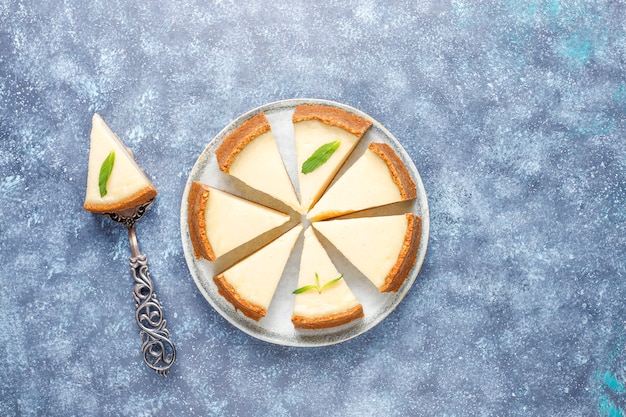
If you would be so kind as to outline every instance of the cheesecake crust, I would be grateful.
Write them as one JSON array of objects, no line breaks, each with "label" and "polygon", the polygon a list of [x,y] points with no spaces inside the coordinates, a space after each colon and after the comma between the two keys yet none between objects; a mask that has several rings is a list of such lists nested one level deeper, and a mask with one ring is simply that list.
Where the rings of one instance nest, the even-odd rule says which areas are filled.
[{"label": "cheesecake crust", "polygon": [[393,181],[397,185],[403,200],[407,200],[415,198],[417,196],[415,183],[407,167],[389,145],[384,143],[371,143],[367,148],[376,153],[387,165],[391,174]]},{"label": "cheesecake crust", "polygon": [[371,121],[351,113],[339,108],[329,106],[312,104],[303,104],[296,107],[291,121],[294,123],[310,120],[316,120],[322,123],[338,127],[360,138],[372,125]]},{"label": "cheesecake crust", "polygon": [[406,235],[405,233],[404,242],[396,263],[387,275],[384,284],[378,290],[382,292],[397,292],[408,276],[416,262],[418,249],[420,244],[422,228],[422,221],[421,217],[411,213],[406,213],[405,215],[408,221]]},{"label": "cheesecake crust", "polygon": [[322,317],[315,317],[313,318],[301,316],[292,316],[292,322],[295,328],[304,329],[321,329],[339,326],[350,322],[364,316],[362,305],[358,303],[358,305],[345,312],[330,315]]},{"label": "cheesecake crust", "polygon": [[224,138],[221,144],[215,151],[220,170],[226,173],[229,173],[230,166],[241,150],[257,137],[271,130],[269,122],[264,113],[259,113],[244,122]]},{"label": "cheesecake crust", "polygon": [[194,251],[195,258],[204,258],[211,261],[216,259],[215,254],[210,244],[206,231],[206,226],[205,211],[210,192],[209,187],[195,180],[191,185],[188,197],[188,226],[190,238]]},{"label": "cheesecake crust", "polygon": [[251,303],[240,296],[232,285],[228,282],[223,274],[218,274],[213,279],[218,289],[218,293],[221,295],[235,307],[235,309],[241,311],[246,316],[256,321],[258,321],[266,315],[266,309]]},{"label": "cheesecake crust", "polygon": [[158,193],[154,186],[150,186],[139,191],[130,197],[115,203],[106,204],[85,202],[84,205],[84,209],[96,213],[108,213],[119,212],[125,210],[132,209],[156,197]]}]

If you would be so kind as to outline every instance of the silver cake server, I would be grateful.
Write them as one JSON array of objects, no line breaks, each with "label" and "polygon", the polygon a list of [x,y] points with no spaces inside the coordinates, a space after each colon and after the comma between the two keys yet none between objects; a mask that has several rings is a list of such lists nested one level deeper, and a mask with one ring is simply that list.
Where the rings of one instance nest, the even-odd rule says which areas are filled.
[{"label": "silver cake server", "polygon": [[134,225],[143,216],[153,199],[135,208],[115,213],[103,213],[114,221],[124,224],[128,230],[131,251],[130,264],[131,271],[134,281],[133,297],[135,301],[135,317],[140,330],[140,335],[142,346],[143,359],[147,366],[162,376],[167,375],[176,358],[176,349],[170,338],[170,333],[166,327],[166,321],[163,314],[163,309],[160,302],[157,298],[148,268],[147,257],[140,252]]}]

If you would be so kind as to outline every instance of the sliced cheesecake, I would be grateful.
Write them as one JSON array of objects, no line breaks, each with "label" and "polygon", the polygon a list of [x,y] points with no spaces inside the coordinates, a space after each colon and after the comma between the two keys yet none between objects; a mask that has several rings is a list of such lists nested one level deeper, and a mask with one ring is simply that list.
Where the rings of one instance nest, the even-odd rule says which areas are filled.
[{"label": "sliced cheesecake", "polygon": [[[372,123],[368,120],[339,108],[328,106],[309,104],[297,106],[292,117],[295,139],[301,205],[305,213],[315,204]],[[319,165],[309,172],[305,165],[308,161],[315,160],[326,147],[328,159],[318,158]]]},{"label": "sliced cheesecake", "polygon": [[269,123],[264,113],[260,113],[247,120],[226,136],[216,151],[219,168],[224,172],[240,180],[250,186],[283,202],[297,212],[301,211],[300,205],[292,183],[285,168]]},{"label": "sliced cheesecake", "polygon": [[358,269],[382,292],[394,292],[398,290],[407,278],[415,262],[420,242],[422,226],[421,217],[408,213],[403,215],[331,220],[313,223],[313,227],[326,238]]},{"label": "sliced cheesecake", "polygon": [[318,329],[338,326],[352,321],[363,316],[363,310],[361,305],[355,297],[344,280],[330,259],[310,227],[304,232],[304,241],[295,300],[292,322],[296,328],[309,329]]},{"label": "sliced cheesecake", "polygon": [[275,229],[287,223],[290,219],[288,215],[208,186],[198,181],[191,183],[188,199],[188,227],[195,256],[199,258],[205,258],[211,261],[265,233]]},{"label": "sliced cheesecake", "polygon": [[406,166],[389,145],[380,143],[371,143],[363,154],[328,190],[308,214],[307,217],[313,221],[317,221],[371,208],[411,199],[416,198],[416,186]]},{"label": "sliced cheesecake", "polygon": [[119,138],[110,128],[99,114],[94,114],[92,119],[86,193],[84,204],[84,209],[98,213],[117,212],[134,208],[154,198],[157,194],[157,190]]},{"label": "sliced cheesecake", "polygon": [[278,284],[295,243],[302,230],[302,226],[298,225],[256,252],[214,277],[214,281],[220,294],[238,310],[248,317],[257,321],[265,316]]}]

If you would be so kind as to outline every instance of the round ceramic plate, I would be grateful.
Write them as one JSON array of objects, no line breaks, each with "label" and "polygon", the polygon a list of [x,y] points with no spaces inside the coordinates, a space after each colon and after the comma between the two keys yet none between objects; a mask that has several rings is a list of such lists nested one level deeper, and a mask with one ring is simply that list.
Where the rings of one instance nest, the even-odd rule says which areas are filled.
[{"label": "round ceramic plate", "polygon": [[[181,210],[181,236],[186,260],[192,276],[200,291],[215,310],[236,327],[255,338],[277,344],[293,346],[321,346],[342,342],[366,332],[379,323],[395,309],[410,289],[418,274],[425,256],[429,233],[429,214],[427,200],[421,179],[415,165],[397,139],[379,123],[363,112],[339,103],[314,99],[295,99],[270,103],[245,113],[233,121],[210,142],[198,159],[189,175],[183,195]],[[302,238],[301,234],[291,255],[266,316],[258,322],[248,318],[238,311],[218,293],[212,278],[250,253],[258,249],[299,223],[307,228],[308,222],[281,203],[249,187],[219,170],[215,155],[215,151],[225,137],[241,123],[260,112],[264,112],[269,121],[287,170],[297,191],[297,170],[291,117],[296,106],[302,104],[319,104],[337,107],[372,121],[373,125],[363,137],[336,177],[337,179],[366,149],[370,142],[381,142],[389,144],[397,153],[412,174],[417,187],[417,199],[371,210],[365,214],[373,216],[397,214],[412,212],[422,217],[422,234],[415,264],[406,280],[397,292],[381,293],[353,266],[335,249],[322,240],[332,260],[363,307],[364,317],[353,322],[335,328],[315,330],[299,330],[294,328],[291,318],[295,297],[292,293],[297,284]],[[195,258],[188,230],[187,213],[187,200],[190,186],[193,181],[199,181],[247,199],[290,214],[292,218],[283,228],[262,237],[211,262]]]}]

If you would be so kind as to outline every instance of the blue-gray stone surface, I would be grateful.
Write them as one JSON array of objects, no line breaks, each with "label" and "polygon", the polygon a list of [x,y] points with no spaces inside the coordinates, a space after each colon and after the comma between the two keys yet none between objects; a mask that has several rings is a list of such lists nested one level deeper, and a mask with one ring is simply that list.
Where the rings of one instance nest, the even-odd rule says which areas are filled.
[{"label": "blue-gray stone surface", "polygon": [[[0,0],[0,416],[249,416],[626,416],[626,283],[626,4],[622,1],[495,0],[407,1],[158,1]],[[267,102],[304,97],[328,99],[354,106],[382,122],[403,144],[419,169],[429,197],[432,233],[423,269],[406,298],[388,318],[366,334],[338,345],[309,349],[286,347],[261,342],[237,330],[213,310],[196,288],[184,260],[179,229],[179,212],[184,185],[195,160],[213,136],[238,115]],[[141,362],[128,265],[129,249],[125,228],[83,210],[91,115],[99,111],[135,154],[161,193],[138,227],[141,249],[149,256],[152,275],[180,356],[167,379],[157,376]]]}]

